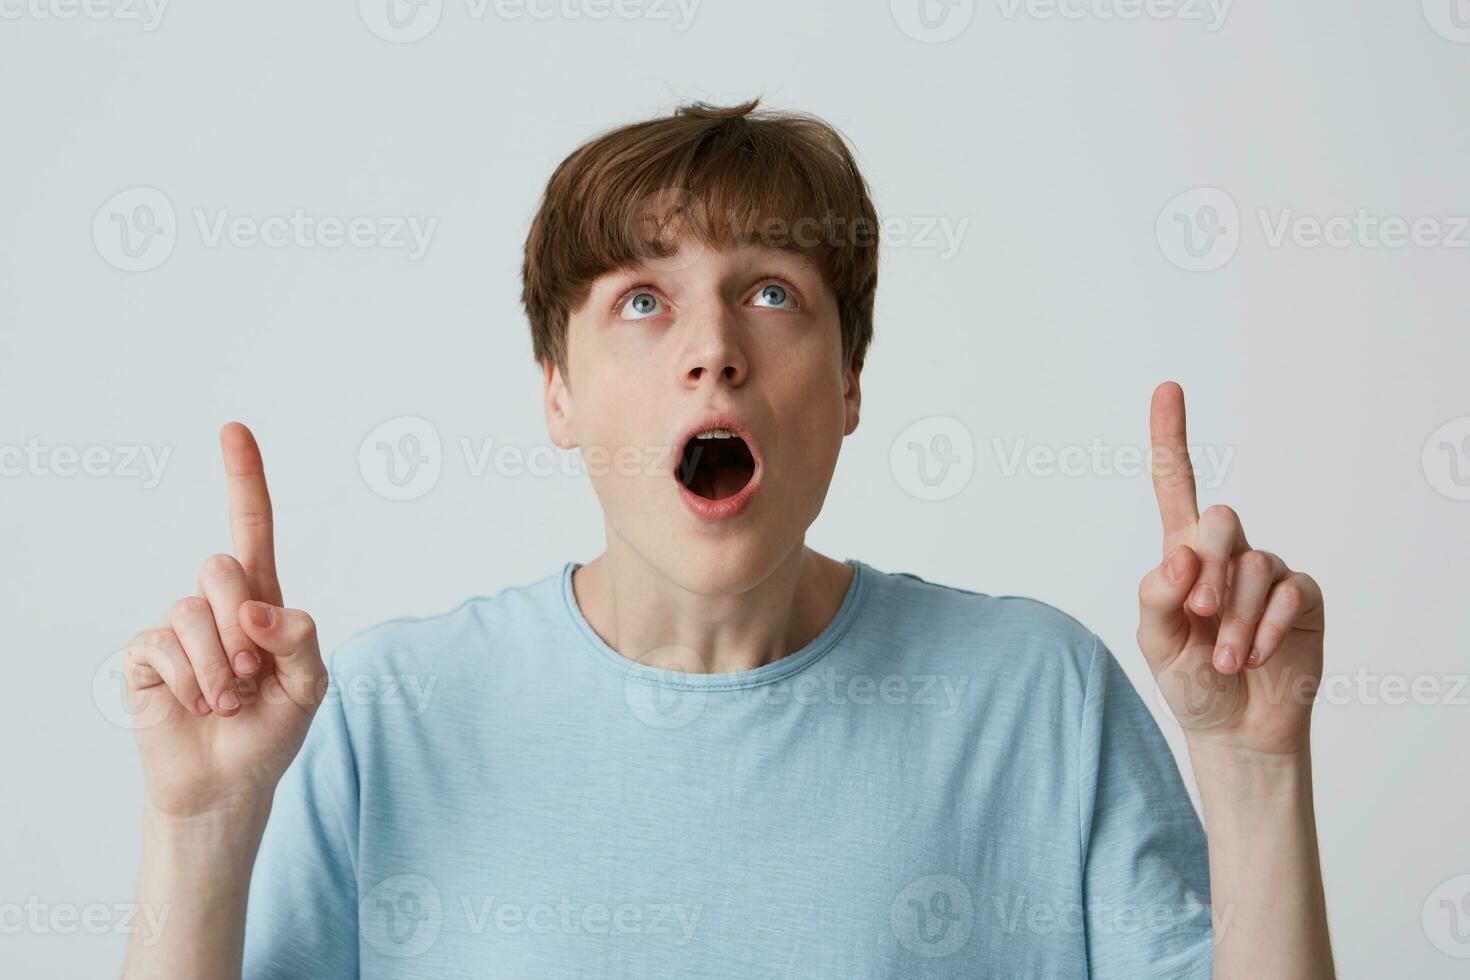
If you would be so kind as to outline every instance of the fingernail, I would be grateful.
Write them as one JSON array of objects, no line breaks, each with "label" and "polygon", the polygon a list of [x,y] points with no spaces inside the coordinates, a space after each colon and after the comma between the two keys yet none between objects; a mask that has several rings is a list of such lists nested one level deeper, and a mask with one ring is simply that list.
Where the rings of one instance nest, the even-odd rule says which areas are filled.
[{"label": "fingernail", "polygon": [[195,706],[197,713],[202,714],[208,714],[212,711],[206,697],[202,695],[198,699]]},{"label": "fingernail", "polygon": [[1216,601],[1216,591],[1211,585],[1202,583],[1195,587],[1192,600],[1194,605],[1203,608],[1208,608],[1213,606]]},{"label": "fingernail", "polygon": [[233,688],[228,688],[220,695],[219,702],[221,709],[226,710],[234,710],[240,706],[239,700]]},{"label": "fingernail", "polygon": [[232,663],[237,674],[248,674],[254,671],[259,665],[259,658],[251,651],[242,651],[234,656]]},{"label": "fingernail", "polygon": [[1253,647],[1248,658],[1248,663],[1255,664],[1260,662],[1261,658],[1261,650],[1257,647]]},{"label": "fingernail", "polygon": [[1231,671],[1237,666],[1237,655],[1233,648],[1227,645],[1222,647],[1216,652],[1215,663],[1217,669],[1224,671]]},{"label": "fingernail", "polygon": [[1164,564],[1164,570],[1167,579],[1171,581],[1177,581],[1180,577],[1181,572],[1179,558],[1179,548],[1177,547],[1169,553]]},{"label": "fingernail", "polygon": [[249,606],[248,614],[253,625],[260,628],[269,628],[274,620],[274,613],[270,606],[263,603],[259,603]]}]

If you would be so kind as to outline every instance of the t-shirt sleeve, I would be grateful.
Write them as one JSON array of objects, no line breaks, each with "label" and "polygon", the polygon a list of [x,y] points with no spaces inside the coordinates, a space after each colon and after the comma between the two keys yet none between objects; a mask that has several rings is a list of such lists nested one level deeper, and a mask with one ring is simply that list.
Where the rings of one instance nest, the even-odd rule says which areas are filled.
[{"label": "t-shirt sleeve", "polygon": [[1083,872],[1084,916],[1090,980],[1161,978],[1192,980],[1211,976],[1213,956],[1208,860],[1204,831],[1163,734],[1130,680],[1107,647],[1094,637],[1083,709],[1079,787]]},{"label": "t-shirt sleeve", "polygon": [[[279,783],[252,876],[247,905],[243,980],[333,980],[358,977],[357,852],[359,799],[358,782],[340,691],[331,691],[316,712],[301,749]],[[328,667],[334,687],[338,678]]]}]

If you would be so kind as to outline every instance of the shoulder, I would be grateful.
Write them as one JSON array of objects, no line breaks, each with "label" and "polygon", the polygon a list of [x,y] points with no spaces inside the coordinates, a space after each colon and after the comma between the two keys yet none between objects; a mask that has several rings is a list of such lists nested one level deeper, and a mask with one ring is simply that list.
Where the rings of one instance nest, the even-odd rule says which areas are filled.
[{"label": "shoulder", "polygon": [[1030,673],[1038,667],[1056,669],[1085,684],[1093,658],[1101,644],[1097,636],[1073,616],[1049,602],[1023,595],[987,593],[928,580],[914,573],[882,571],[866,564],[864,570],[870,579],[867,600],[869,627],[880,629],[895,646],[911,647],[905,638],[917,640],[920,649],[949,660],[992,665],[1010,672]]},{"label": "shoulder", "polygon": [[556,604],[561,601],[562,569],[529,583],[505,587],[495,593],[468,597],[442,612],[427,615],[394,617],[357,631],[333,648],[328,664],[334,674],[359,673],[409,667],[450,667],[457,661],[480,661],[501,651],[499,640],[510,636],[533,637],[539,626],[548,626],[555,621]]}]

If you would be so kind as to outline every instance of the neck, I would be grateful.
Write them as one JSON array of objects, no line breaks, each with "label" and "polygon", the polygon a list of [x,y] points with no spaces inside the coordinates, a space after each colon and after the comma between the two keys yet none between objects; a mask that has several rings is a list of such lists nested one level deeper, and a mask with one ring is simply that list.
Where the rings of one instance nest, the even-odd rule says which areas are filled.
[{"label": "neck", "polygon": [[722,578],[716,583],[678,581],[610,534],[608,550],[573,573],[573,592],[584,617],[606,644],[625,657],[652,666],[670,667],[698,673],[717,673],[753,669],[776,661],[808,645],[834,618],[851,583],[854,569],[798,544],[769,571]]}]

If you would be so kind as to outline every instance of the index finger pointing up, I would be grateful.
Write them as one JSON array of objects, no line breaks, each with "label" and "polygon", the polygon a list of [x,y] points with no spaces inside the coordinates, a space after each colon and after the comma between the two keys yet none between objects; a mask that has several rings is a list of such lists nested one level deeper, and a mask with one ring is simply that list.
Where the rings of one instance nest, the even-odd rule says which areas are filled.
[{"label": "index finger pointing up", "polygon": [[1199,519],[1194,475],[1187,448],[1185,404],[1182,387],[1171,381],[1159,385],[1153,393],[1150,411],[1150,426],[1153,480],[1164,532],[1166,538],[1195,526]]},{"label": "index finger pointing up", "polygon": [[278,606],[282,604],[281,590],[277,579],[274,551],[272,509],[259,448],[250,430],[241,423],[231,422],[220,431],[220,445],[227,477],[231,531],[236,555],[245,571],[251,597]]}]

